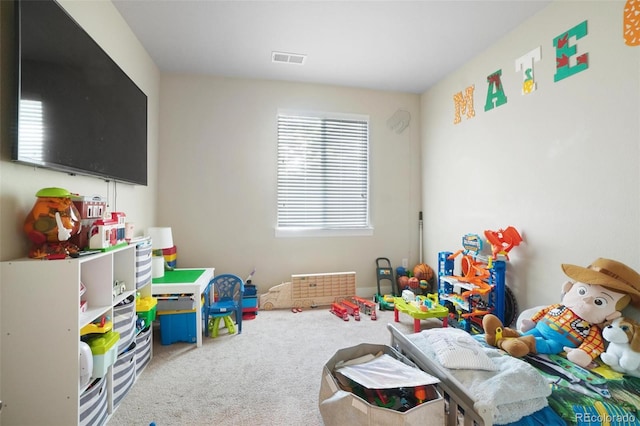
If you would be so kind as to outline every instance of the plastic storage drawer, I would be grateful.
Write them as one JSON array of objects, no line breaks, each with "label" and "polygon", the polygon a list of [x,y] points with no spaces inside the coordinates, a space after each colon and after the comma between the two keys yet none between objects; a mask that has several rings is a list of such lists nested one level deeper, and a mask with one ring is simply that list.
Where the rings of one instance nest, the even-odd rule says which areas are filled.
[{"label": "plastic storage drawer", "polygon": [[148,297],[141,297],[137,299],[136,304],[136,310],[137,316],[140,320],[144,321],[144,326],[143,328],[150,324],[155,320],[156,316],[157,304],[157,298],[150,296]]},{"label": "plastic storage drawer", "polygon": [[129,302],[114,307],[114,330],[120,334],[120,341],[119,341],[116,353],[120,353],[122,352],[131,345],[135,338],[136,330],[136,320],[137,318],[135,312],[136,305],[134,302],[135,297],[131,295],[124,301]]},{"label": "plastic storage drawer", "polygon": [[150,242],[145,242],[137,244],[136,248],[136,288],[139,288],[151,282],[152,276],[152,248]]},{"label": "plastic storage drawer", "polygon": [[114,364],[117,357],[117,352],[116,352],[120,338],[119,333],[112,331],[108,332],[90,339],[87,342],[91,349],[93,357],[93,363],[92,378],[100,378],[105,376],[108,370],[108,368]]},{"label": "plastic storage drawer", "polygon": [[136,338],[136,347],[135,351],[136,367],[136,375],[139,375],[151,358],[152,334],[152,328],[150,324],[149,326],[140,332]]},{"label": "plastic storage drawer", "polygon": [[107,382],[106,378],[103,377],[94,381],[90,388],[81,394],[80,399],[80,403],[79,426],[92,426],[105,424],[108,414],[108,403],[106,386]]},{"label": "plastic storage drawer", "polygon": [[122,399],[127,393],[135,381],[136,375],[136,362],[135,358],[136,352],[136,344],[134,341],[127,349],[127,351],[119,355],[113,367],[113,405],[117,406]]}]

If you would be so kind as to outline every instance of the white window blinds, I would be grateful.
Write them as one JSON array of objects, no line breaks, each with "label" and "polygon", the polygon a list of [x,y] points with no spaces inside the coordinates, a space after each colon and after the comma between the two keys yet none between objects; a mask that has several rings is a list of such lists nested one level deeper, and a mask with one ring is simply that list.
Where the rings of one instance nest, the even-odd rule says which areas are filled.
[{"label": "white window blinds", "polygon": [[360,116],[332,116],[309,114],[294,114],[280,112],[278,116],[278,203],[277,228],[283,230],[312,230],[361,229],[369,227],[368,154],[368,117]]}]

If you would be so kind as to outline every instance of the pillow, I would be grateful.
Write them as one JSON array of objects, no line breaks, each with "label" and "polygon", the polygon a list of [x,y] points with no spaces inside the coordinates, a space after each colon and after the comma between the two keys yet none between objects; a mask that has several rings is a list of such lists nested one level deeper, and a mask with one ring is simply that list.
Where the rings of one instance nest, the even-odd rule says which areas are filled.
[{"label": "pillow", "polygon": [[436,328],[422,331],[423,335],[434,350],[437,359],[444,367],[452,369],[468,369],[494,371],[499,369],[486,354],[481,344],[465,331],[453,328]]}]

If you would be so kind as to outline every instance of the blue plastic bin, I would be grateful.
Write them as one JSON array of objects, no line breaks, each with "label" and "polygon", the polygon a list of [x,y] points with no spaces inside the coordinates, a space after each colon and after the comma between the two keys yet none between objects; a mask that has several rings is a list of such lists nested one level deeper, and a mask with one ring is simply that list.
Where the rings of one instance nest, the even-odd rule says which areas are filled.
[{"label": "blue plastic bin", "polygon": [[161,311],[157,313],[160,321],[161,345],[169,345],[173,343],[179,342],[196,343],[197,339],[196,328],[196,315],[195,311]]}]

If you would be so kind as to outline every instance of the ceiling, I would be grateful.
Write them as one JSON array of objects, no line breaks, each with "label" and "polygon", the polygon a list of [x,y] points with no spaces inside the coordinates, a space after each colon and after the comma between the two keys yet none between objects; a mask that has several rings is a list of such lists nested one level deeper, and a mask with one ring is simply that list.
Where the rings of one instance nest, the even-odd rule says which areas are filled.
[{"label": "ceiling", "polygon": [[[326,84],[419,94],[484,50],[528,18],[549,4],[551,0],[479,0],[365,1],[345,0],[339,1],[195,0],[113,0],[114,4],[162,72],[199,74]],[[304,64],[274,63],[271,56],[273,51],[306,55]]]}]

